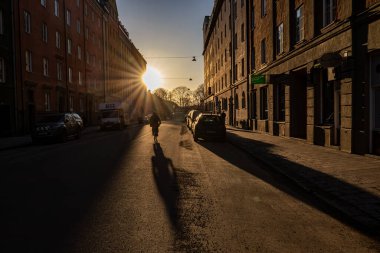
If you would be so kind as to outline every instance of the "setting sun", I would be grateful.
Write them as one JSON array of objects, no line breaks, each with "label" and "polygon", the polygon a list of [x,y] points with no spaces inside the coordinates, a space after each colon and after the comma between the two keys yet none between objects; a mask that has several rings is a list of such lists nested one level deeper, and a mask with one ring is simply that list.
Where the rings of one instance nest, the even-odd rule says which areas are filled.
[{"label": "setting sun", "polygon": [[143,80],[149,90],[153,91],[161,86],[161,75],[158,70],[148,65],[147,68],[147,69],[143,76]]}]

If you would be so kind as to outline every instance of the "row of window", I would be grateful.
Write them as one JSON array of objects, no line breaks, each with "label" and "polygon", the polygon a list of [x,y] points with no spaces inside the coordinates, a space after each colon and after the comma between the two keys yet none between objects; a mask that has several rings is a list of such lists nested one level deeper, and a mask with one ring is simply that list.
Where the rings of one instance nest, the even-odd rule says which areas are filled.
[{"label": "row of window", "polygon": [[[26,70],[27,72],[31,72],[33,71],[33,67],[32,52],[28,50],[25,53],[25,58]],[[49,61],[47,58],[43,58],[42,65],[43,63],[43,74],[45,77],[49,77]],[[61,81],[62,79],[62,69],[63,65],[61,62],[57,62],[56,67],[57,65],[57,80]],[[73,83],[73,71],[71,67],[68,67],[68,79],[69,83]],[[78,84],[82,86],[82,75],[81,71],[78,71]]]},{"label": "row of window", "polygon": [[[51,105],[51,92],[47,90],[44,93],[44,108],[46,112],[48,112],[52,110]],[[85,102],[84,98],[81,97],[79,100],[79,110],[80,112],[84,112],[85,108]],[[70,111],[74,111],[74,96],[72,95],[70,96],[69,97],[69,109]]]}]

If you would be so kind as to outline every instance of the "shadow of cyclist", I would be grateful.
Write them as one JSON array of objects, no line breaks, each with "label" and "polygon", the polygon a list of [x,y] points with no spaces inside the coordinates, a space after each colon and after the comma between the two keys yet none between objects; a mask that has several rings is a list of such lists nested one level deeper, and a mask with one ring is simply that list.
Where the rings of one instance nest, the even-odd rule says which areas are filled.
[{"label": "shadow of cyclist", "polygon": [[172,225],[176,232],[182,232],[182,225],[180,221],[179,212],[179,199],[180,191],[177,178],[176,169],[173,164],[172,160],[166,157],[165,156],[161,147],[159,143],[153,144],[154,154],[151,159],[152,161],[152,170],[157,188],[161,196],[164,201],[166,209]]}]

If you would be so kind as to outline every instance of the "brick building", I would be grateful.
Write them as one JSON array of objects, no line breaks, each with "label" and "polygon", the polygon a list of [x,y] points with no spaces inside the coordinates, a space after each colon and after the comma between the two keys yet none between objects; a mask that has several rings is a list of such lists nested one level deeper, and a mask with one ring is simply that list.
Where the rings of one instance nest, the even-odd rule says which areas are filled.
[{"label": "brick building", "polygon": [[[246,6],[246,31],[248,35],[246,42],[247,49],[244,58],[249,60],[246,65],[249,77],[247,83],[247,109],[246,118],[249,127],[253,130],[290,138],[298,138],[319,145],[337,148],[346,152],[380,154],[380,112],[379,108],[380,64],[380,20],[380,1],[376,0],[357,1],[353,0],[237,0],[237,4],[233,0],[231,6]],[[208,41],[205,39],[205,84],[209,88],[214,82],[206,73],[210,66],[217,63],[217,59],[208,57]],[[217,7],[219,3],[228,1],[215,1],[213,15],[218,16]],[[206,18],[206,27],[213,27],[211,21],[218,17]],[[215,95],[209,93],[208,101],[215,99]],[[230,82],[226,85],[234,86],[234,82]]]},{"label": "brick building", "polygon": [[13,37],[14,35],[12,29],[10,29],[12,26],[12,19],[11,15],[12,11],[11,4],[12,0],[5,0],[0,2],[0,117],[1,121],[0,128],[0,136],[4,136],[9,135],[14,133],[15,125],[15,93],[14,70],[14,54]]},{"label": "brick building", "polygon": [[[16,106],[17,114],[14,126],[19,133],[28,131],[37,114],[52,112],[75,111],[82,115],[87,124],[96,124],[98,119],[97,108],[99,103],[105,101],[120,101],[126,98],[124,93],[120,93],[120,89],[127,89],[128,80],[122,78],[128,78],[127,73],[135,69],[140,70],[137,74],[141,76],[145,70],[146,62],[135,47],[124,45],[132,44],[124,27],[122,27],[118,19],[116,1],[90,0],[59,0],[49,1],[43,0],[23,1],[15,0],[13,4],[14,12],[15,50],[16,60],[14,65],[17,73],[16,78]],[[132,54],[139,60],[127,62],[126,54]],[[138,87],[144,87],[140,77]],[[145,94],[144,90],[140,88],[139,92]],[[131,96],[141,96],[137,92]],[[143,103],[137,105],[142,107]]]}]

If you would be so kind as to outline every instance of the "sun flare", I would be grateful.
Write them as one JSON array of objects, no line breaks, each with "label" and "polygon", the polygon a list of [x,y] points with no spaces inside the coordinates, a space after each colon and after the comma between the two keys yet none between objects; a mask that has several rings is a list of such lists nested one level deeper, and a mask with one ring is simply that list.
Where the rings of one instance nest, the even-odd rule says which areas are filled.
[{"label": "sun flare", "polygon": [[161,85],[161,76],[160,72],[156,69],[148,65],[147,68],[147,69],[142,78],[148,89],[152,91],[160,87]]}]

